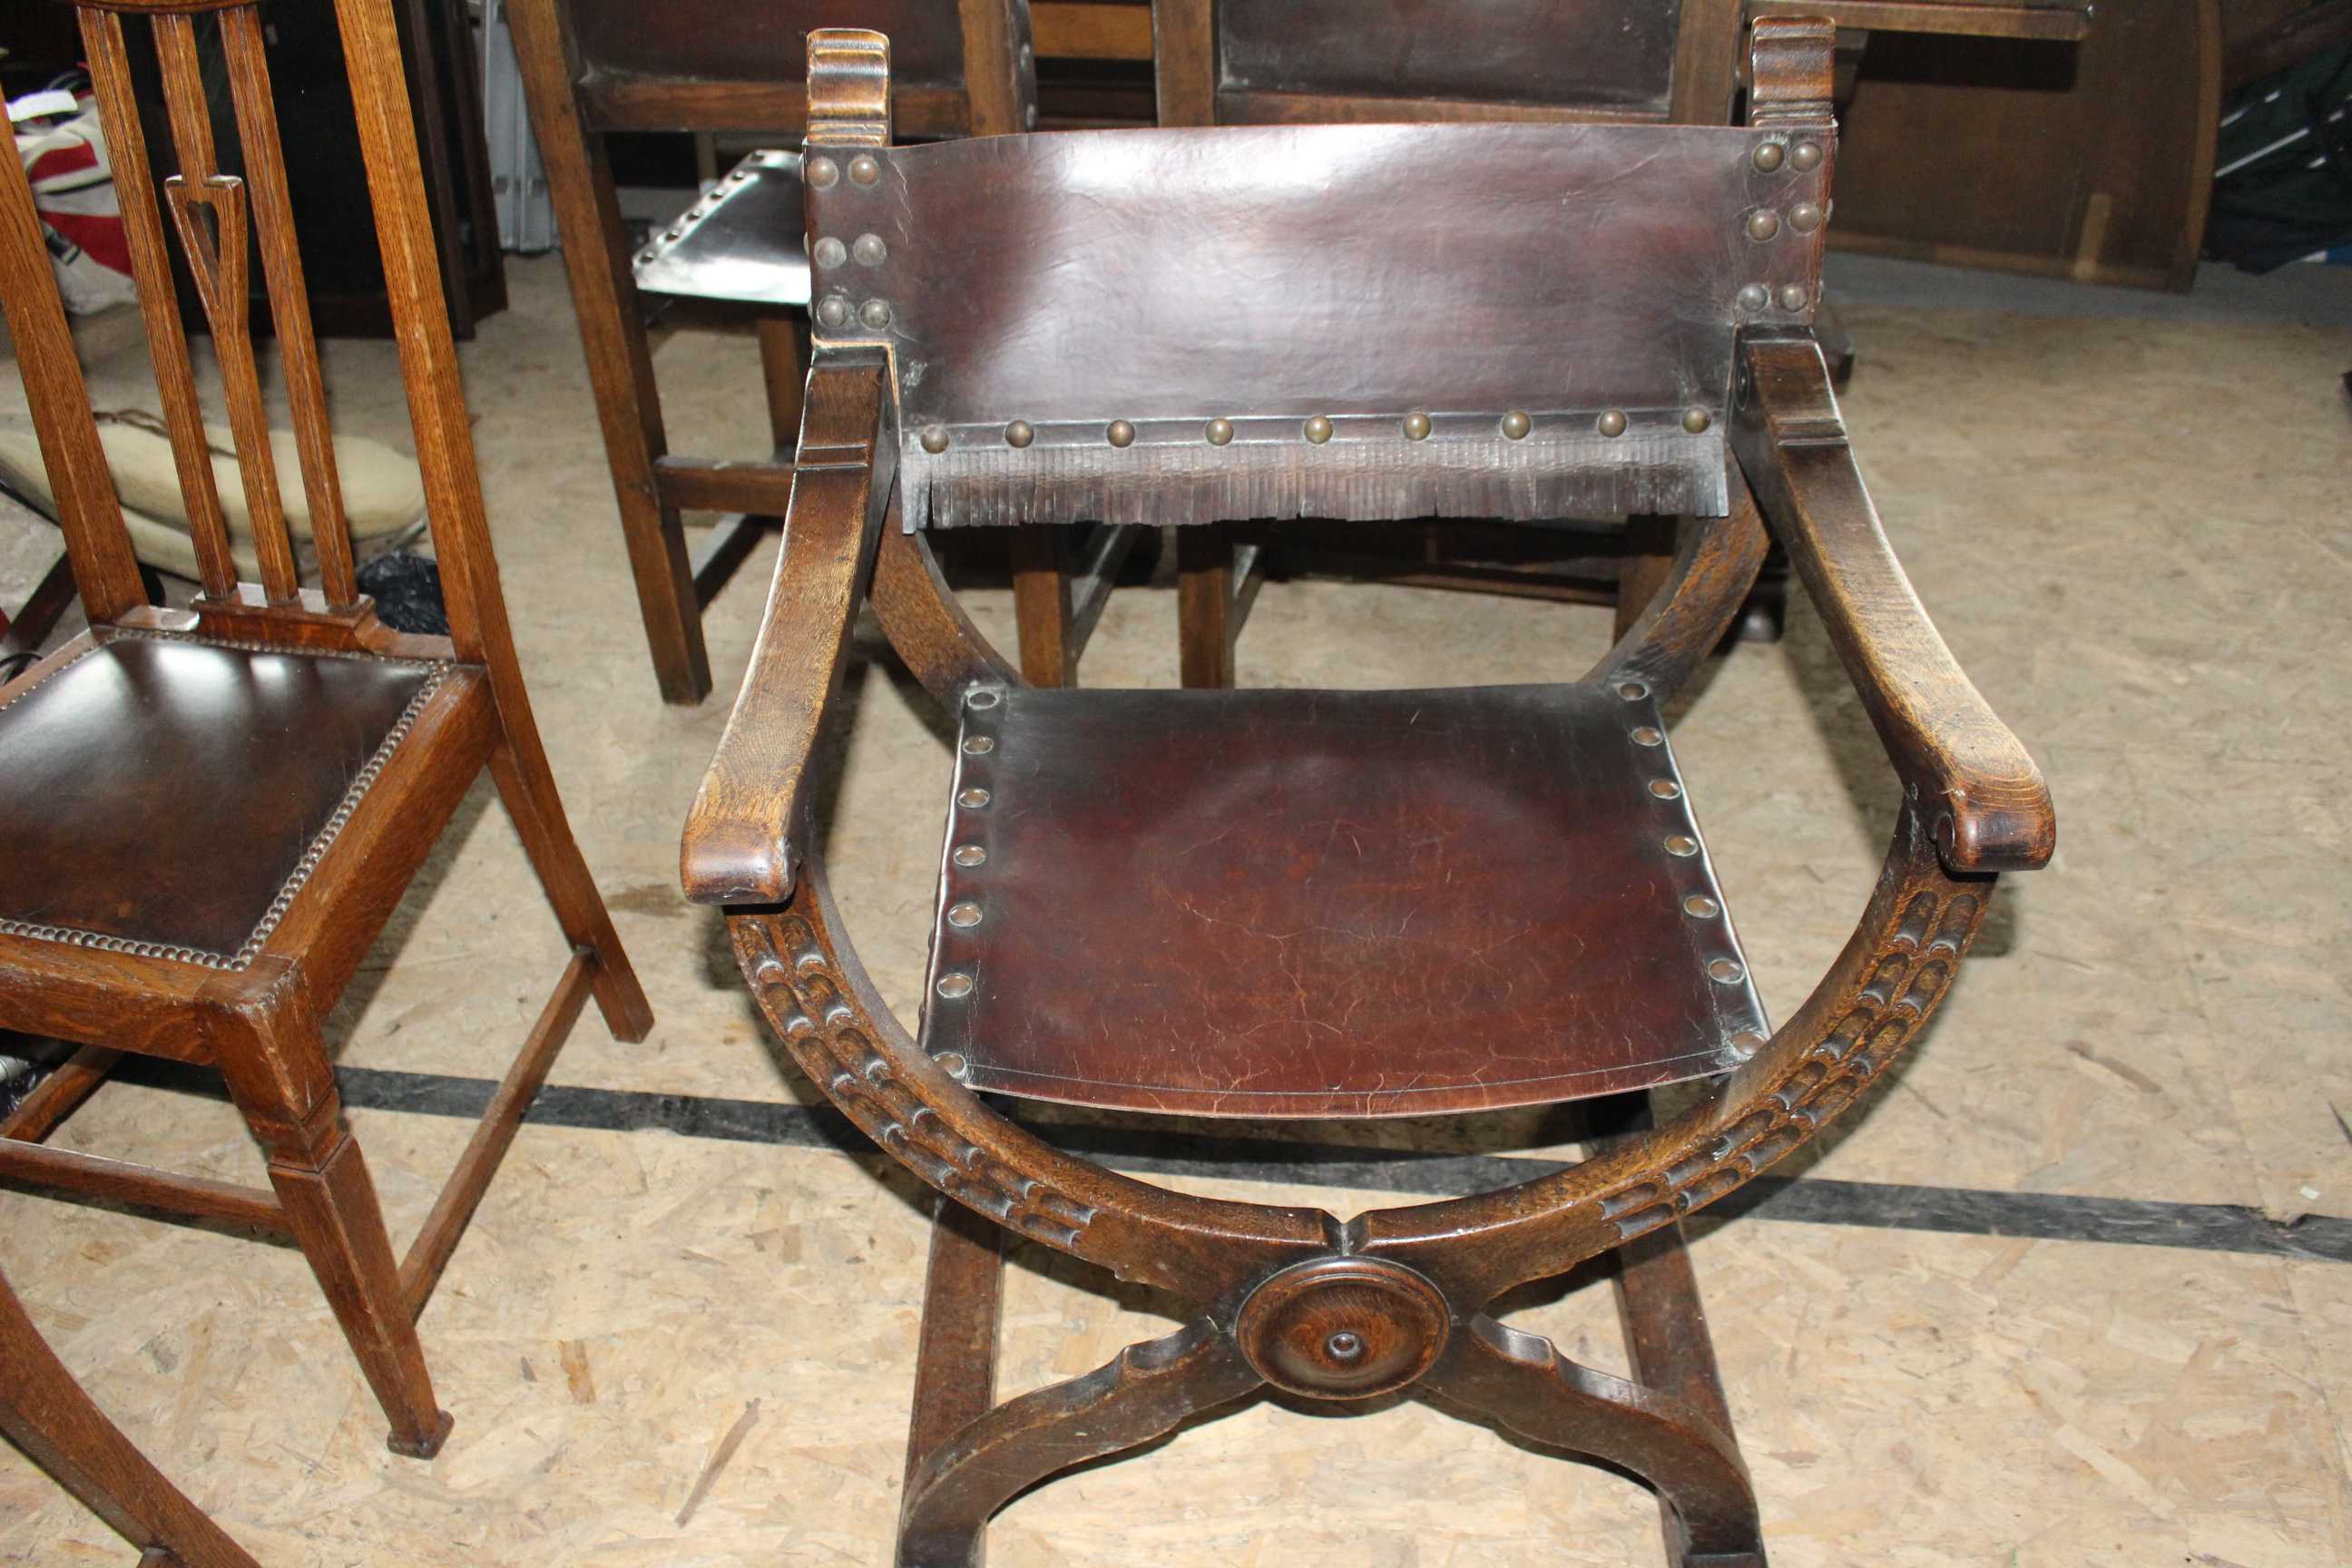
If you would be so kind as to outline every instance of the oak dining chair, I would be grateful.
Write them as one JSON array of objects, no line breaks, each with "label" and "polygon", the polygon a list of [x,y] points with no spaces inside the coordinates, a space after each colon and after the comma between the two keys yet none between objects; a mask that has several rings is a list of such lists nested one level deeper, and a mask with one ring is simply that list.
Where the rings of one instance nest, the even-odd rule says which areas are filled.
[{"label": "oak dining chair", "polygon": [[[1035,68],[1026,0],[855,0],[850,5],[705,0],[667,7],[658,26],[634,0],[510,0],[508,9],[552,200],[646,633],[665,700],[693,704],[712,686],[701,610],[785,508],[806,363],[809,259],[802,249],[800,138],[814,107],[803,89],[800,58],[810,27],[845,20],[882,27],[902,42],[893,104],[902,129],[921,137],[1001,136],[1036,124]],[[751,311],[758,336],[773,451],[764,458],[728,459],[671,453],[646,321],[656,304],[681,299]],[[1097,530],[1074,548],[1065,529],[1017,530],[1011,552],[1021,659],[1031,680],[1067,681],[1133,535]],[[628,132],[758,133],[777,142],[743,159],[707,193],[635,247],[621,216],[606,142]],[[698,563],[689,558],[679,513],[701,508],[723,515]]]},{"label": "oak dining chair", "polygon": [[[0,1126],[0,1180],[243,1226],[299,1246],[388,1420],[394,1451],[429,1458],[447,1433],[415,1324],[572,1026],[592,996],[616,1038],[642,1039],[652,1015],[564,814],[518,658],[489,531],[420,172],[391,0],[334,0],[450,632],[445,638],[392,632],[357,588],[287,188],[266,21],[252,0],[81,0],[79,22],[114,164],[150,353],[192,524],[202,589],[185,610],[148,604],[22,170],[0,171],[0,288],[88,628],[0,689],[0,1026],[80,1045]],[[395,1258],[367,1165],[344,1118],[320,1027],[469,790],[488,771],[571,949],[564,968],[452,1175],[404,1258]],[[127,1054],[215,1068],[268,1158],[268,1189],[171,1173],[46,1142]],[[259,554],[260,582],[238,581],[171,273],[171,235],[198,281]],[[302,587],[281,508],[247,302],[250,247],[258,251],[318,551],[320,586]],[[147,31],[161,63],[176,172],[155,185],[127,60],[132,29]],[[242,175],[223,174],[199,57],[210,42],[226,67]]]}]

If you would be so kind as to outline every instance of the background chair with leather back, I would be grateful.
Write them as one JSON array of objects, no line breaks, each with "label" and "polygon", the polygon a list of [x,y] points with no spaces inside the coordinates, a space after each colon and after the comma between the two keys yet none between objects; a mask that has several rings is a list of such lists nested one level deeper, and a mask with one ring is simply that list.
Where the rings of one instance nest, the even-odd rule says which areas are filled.
[{"label": "background chair with leather back", "polygon": [[[1332,0],[1151,0],[1159,122],[1164,126],[1310,122],[1728,122],[1738,89],[1738,55],[1745,28],[1740,0],[1685,0],[1678,6],[1594,0],[1463,0],[1443,5],[1370,6]],[[1277,531],[1287,562],[1410,584],[1616,604],[1622,632],[1657,588],[1673,557],[1671,521],[1636,518],[1625,529],[1496,527],[1460,519],[1396,530],[1378,542],[1310,521]],[[1232,686],[1236,676],[1234,650],[1275,534],[1243,524],[1229,530],[1191,530],[1180,536],[1182,668],[1187,686]],[[1766,590],[1769,622],[1777,609],[1777,584]]]},{"label": "background chair with leather back", "polygon": [[[887,262],[816,268],[819,321],[782,557],[750,673],[685,832],[682,872],[690,897],[726,907],[736,957],[779,1042],[854,1122],[940,1194],[898,1537],[899,1568],[970,1568],[992,1512],[1057,1470],[1129,1449],[1268,1385],[1306,1400],[1429,1397],[1539,1443],[1599,1457],[1655,1488],[1678,1568],[1761,1568],[1765,1549],[1678,1226],[1817,1135],[1910,1045],[1956,979],[2003,872],[2044,864],[2056,829],[2040,772],[1954,663],[1896,564],[1854,463],[1811,323],[1836,143],[1828,23],[1771,18],[1756,26],[1747,125],[1288,125],[1097,132],[907,148],[889,144],[885,39],[859,31],[812,35],[809,238],[878,234]],[[1196,531],[1234,515],[1336,517],[1364,531],[1433,514],[1536,520],[1582,512],[1677,515],[1679,552],[1660,595],[1581,682],[1412,691],[1088,691],[1027,687],[961,612],[927,561],[930,532],[1100,517]],[[1778,1031],[1765,1021],[1660,712],[1734,617],[1764,554],[1766,517],[1816,603],[1904,788],[1879,883],[1843,954]],[[1689,1110],[1517,1188],[1353,1216],[1168,1192],[1112,1173],[1001,1115],[990,1094],[1127,1111],[1298,1120],[1480,1111],[1623,1095],[1711,1079]],[[813,800],[856,616],[868,598],[897,652],[958,721],[924,1016],[910,1033],[866,980],[829,891]],[[1008,1232],[1154,1289],[1186,1325],[1077,1379],[994,1404],[992,1372]],[[1603,1258],[1615,1268],[1635,1382],[1582,1368],[1493,1314],[1503,1294]]]},{"label": "background chair with leather back", "polygon": [[[699,607],[748,551],[752,534],[784,510],[805,360],[807,258],[798,250],[799,155],[785,150],[750,161],[656,237],[643,256],[646,281],[675,295],[728,301],[754,308],[775,451],[770,461],[731,461],[672,455],[660,405],[631,240],[619,209],[604,138],[621,132],[752,132],[798,138],[811,111],[800,78],[803,39],[813,26],[870,21],[903,41],[895,106],[903,130],[924,138],[1019,132],[1035,123],[1034,70],[1025,0],[859,0],[845,5],[707,0],[667,10],[658,26],[631,0],[514,0],[509,8],[537,137],[544,160],[637,592],[663,696],[671,702],[698,702],[712,688]],[[1105,555],[1125,541],[1097,538],[1075,605],[1062,532],[1030,529],[1015,537],[1013,574],[1024,671],[1040,682],[1066,681],[1118,563]],[[739,513],[714,539],[700,567],[689,560],[678,513],[692,508]],[[682,240],[688,254],[719,242],[723,232],[731,249],[721,266],[681,266],[668,252]]]},{"label": "background chair with leather back", "polygon": [[[1868,27],[1992,37],[2064,39],[2082,36],[2089,8],[2075,0],[1835,0],[1815,6],[1759,0],[1685,0],[1678,6],[1603,0],[1453,0],[1450,5],[1366,5],[1336,0],[1150,0],[1159,119],[1162,125],[1316,122],[1605,121],[1727,124],[1740,89],[1738,64],[1748,19],[1778,12],[1822,15],[1841,26],[1841,87],[1848,87]],[[1628,630],[1666,578],[1674,556],[1672,520],[1637,517],[1615,530],[1494,528],[1468,519],[1429,523],[1374,544],[1320,523],[1183,534],[1182,640],[1186,684],[1232,685],[1233,648],[1251,602],[1250,574],[1277,539],[1286,562],[1398,583],[1615,604],[1618,632]],[[1784,604],[1786,563],[1775,552],[1738,625],[1740,635],[1777,638]],[[1823,321],[1822,337],[1841,382],[1853,359],[1843,331]]]},{"label": "background chair with leather back", "polygon": [[[92,0],[79,9],[91,74],[122,182],[121,195],[149,347],[192,521],[203,591],[186,611],[148,605],[22,171],[0,172],[0,286],[89,629],[0,689],[0,1026],[84,1045],[0,1124],[0,1179],[246,1226],[300,1246],[386,1415],[396,1452],[429,1457],[447,1432],[415,1325],[557,1052],[592,995],[616,1037],[643,1038],[651,1014],[563,813],[517,660],[477,472],[389,0],[335,0],[451,636],[411,637],[385,629],[356,586],[290,209],[259,11],[249,0]],[[406,1258],[395,1259],[365,1162],[343,1123],[320,1026],[469,788],[488,770],[572,950],[570,961]],[[216,1068],[268,1157],[271,1190],[193,1178],[45,1143],[126,1051]],[[166,211],[201,288],[263,571],[260,583],[238,582],[171,276]],[[321,588],[301,588],[278,495],[254,342],[245,316],[249,240],[258,250],[320,554]],[[126,32],[143,23],[158,46],[178,174],[154,188],[126,63]],[[219,174],[197,61],[197,28],[215,27],[228,66],[244,176]]]}]

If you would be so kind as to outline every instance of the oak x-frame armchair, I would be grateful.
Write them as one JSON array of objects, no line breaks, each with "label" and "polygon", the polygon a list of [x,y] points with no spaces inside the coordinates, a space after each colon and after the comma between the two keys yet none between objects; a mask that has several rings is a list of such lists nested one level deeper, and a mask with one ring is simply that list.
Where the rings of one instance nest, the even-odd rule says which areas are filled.
[{"label": "oak x-frame armchair", "polygon": [[[889,139],[887,40],[852,30],[811,36],[810,236],[880,235],[886,266],[816,270],[817,298],[887,300],[887,330],[818,331],[782,556],[752,666],[684,835],[688,894],[726,909],[739,964],[783,1047],[848,1117],[944,1198],[934,1238],[897,1557],[903,1568],[973,1564],[991,1513],[1055,1470],[1134,1447],[1266,1384],[1310,1399],[1424,1396],[1628,1469],[1658,1490],[1675,1563],[1758,1568],[1762,1533],[1680,1244],[1679,1222],[1807,1142],[1885,1071],[1948,993],[2002,873],[2046,861],[2055,821],[2039,771],[1957,667],[1896,564],[1857,469],[1811,325],[1835,149],[1828,23],[1773,17],[1755,26],[1746,126],[1338,126],[1135,131],[898,148]],[[1027,688],[961,615],[928,559],[933,530],[1084,518],[1195,525],[1234,516],[1399,520],[1447,512],[1535,519],[1582,509],[1684,516],[1678,557],[1659,597],[1593,670],[1573,685],[1408,691],[1086,691]],[[1822,615],[1905,787],[1893,844],[1853,939],[1794,1016],[1772,1028],[1752,987],[1659,708],[1717,639],[1759,568],[1769,520]],[[1144,1112],[1305,1117],[1458,1112],[1619,1094],[1712,1079],[1692,1107],[1559,1173],[1507,1190],[1352,1216],[1153,1188],[1063,1151],[998,1112],[992,1093]],[[894,1019],[858,964],[826,884],[810,778],[861,603],[870,601],[895,649],[960,724],[921,1028]],[[1006,1231],[1190,1302],[1192,1321],[1081,1378],[994,1405],[992,1370]],[[1583,1368],[1488,1313],[1505,1292],[1613,1253],[1637,1383]]]},{"label": "oak x-frame armchair", "polygon": [[[652,1015],[565,816],[523,681],[491,542],[427,208],[390,0],[334,0],[451,636],[394,634],[358,590],[291,214],[263,17],[254,0],[79,0],[79,23],[116,175],[149,348],[201,570],[201,592],[186,610],[148,604],[22,169],[0,170],[0,289],[89,629],[0,688],[0,1026],[82,1046],[0,1125],[0,1180],[240,1226],[300,1246],[387,1418],[395,1452],[430,1458],[447,1434],[415,1324],[554,1058],[592,995],[616,1037],[642,1039]],[[320,1027],[475,780],[488,770],[571,947],[562,973],[405,1258],[395,1257],[360,1147],[346,1129]],[[215,1068],[268,1158],[269,1189],[173,1173],[47,1142],[127,1052]],[[238,581],[172,273],[167,220],[197,282],[256,531],[262,582]],[[247,304],[248,244],[259,254],[319,553],[321,587],[302,588],[281,504]],[[152,181],[125,35],[142,22],[153,35],[178,173]],[[244,174],[222,173],[200,59],[200,27],[214,31],[226,70]]]}]

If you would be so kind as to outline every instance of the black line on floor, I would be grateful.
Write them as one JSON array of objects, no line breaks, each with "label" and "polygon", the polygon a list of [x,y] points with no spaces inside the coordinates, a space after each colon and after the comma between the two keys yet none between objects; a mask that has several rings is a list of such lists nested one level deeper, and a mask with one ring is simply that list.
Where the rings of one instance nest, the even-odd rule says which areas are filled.
[{"label": "black line on floor", "polygon": [[[1712,1205],[1691,1223],[1700,1226],[1744,1215],[1783,1222],[2055,1241],[2137,1245],[2352,1263],[2352,1219],[2314,1215],[2283,1225],[2251,1207],[1844,1181],[1764,1176]],[[1570,1167],[1567,1163],[1532,1156],[1416,1153],[1262,1139],[1207,1139],[1197,1134],[1056,1123],[1034,1129],[1060,1147],[1131,1173],[1193,1176],[1431,1195],[1475,1192],[1515,1184]],[[659,1130],[694,1138],[830,1150],[851,1156],[886,1158],[833,1107],[551,1084],[542,1089],[526,1117],[533,1124],[612,1131]],[[348,1067],[336,1073],[347,1107],[478,1120],[496,1086],[489,1079]],[[117,1067],[120,1079],[222,1098],[216,1074],[141,1058]]]}]

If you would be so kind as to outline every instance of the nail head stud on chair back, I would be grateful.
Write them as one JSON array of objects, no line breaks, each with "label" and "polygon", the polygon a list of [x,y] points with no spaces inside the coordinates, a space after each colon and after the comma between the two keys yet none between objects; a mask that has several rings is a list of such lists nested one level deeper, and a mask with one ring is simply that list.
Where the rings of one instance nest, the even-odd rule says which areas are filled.
[{"label": "nail head stud on chair back", "polygon": [[[1917,1037],[1961,967],[2001,872],[2046,861],[2055,824],[2038,771],[1953,662],[1903,576],[1858,479],[1807,310],[1830,190],[1832,26],[1780,17],[1756,24],[1747,126],[1459,126],[1165,130],[910,148],[881,143],[885,40],[852,31],[811,36],[812,155],[838,157],[840,180],[811,183],[810,238],[878,233],[888,259],[868,275],[819,260],[820,321],[783,554],[749,675],[686,828],[681,871],[690,896],[728,909],[736,957],[777,1038],[848,1118],[940,1194],[898,1538],[901,1568],[972,1564],[990,1513],[1060,1468],[1132,1447],[1267,1384],[1312,1398],[1424,1397],[1629,1470],[1659,1491],[1671,1558],[1683,1568],[1761,1568],[1765,1549],[1680,1240],[1680,1218],[1738,1188],[1827,1126]],[[919,546],[929,531],[1096,515],[1199,528],[1226,516],[1328,509],[1363,529],[1464,503],[1535,518],[1559,498],[1647,489],[1688,509],[1661,594],[1583,681],[1552,689],[1096,692],[1027,689],[964,616]],[[1879,882],[1843,953],[1777,1030],[1756,999],[1660,710],[1730,622],[1763,557],[1765,520],[1787,544],[1906,790]],[[1004,1119],[980,1090],[1142,1110],[1306,1116],[1459,1110],[1633,1090],[1695,1074],[1713,1080],[1685,1111],[1519,1187],[1359,1215],[1192,1196],[1124,1178]],[[860,968],[827,887],[809,787],[861,602],[870,596],[893,647],[959,721],[931,968],[919,1034],[894,1019]],[[1033,1239],[1191,1303],[1188,1323],[1076,1380],[992,1403],[1002,1232]],[[1636,1381],[1599,1373],[1488,1315],[1505,1291],[1613,1254]],[[1423,276],[1381,260],[1385,233]]]}]

